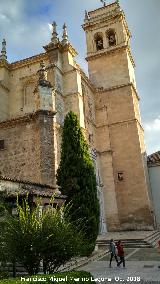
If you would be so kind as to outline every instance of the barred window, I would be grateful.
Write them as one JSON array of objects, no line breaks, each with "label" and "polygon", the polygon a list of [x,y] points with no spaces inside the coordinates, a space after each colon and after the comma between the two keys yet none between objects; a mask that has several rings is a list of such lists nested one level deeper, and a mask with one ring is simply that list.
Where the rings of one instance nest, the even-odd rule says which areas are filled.
[{"label": "barred window", "polygon": [[111,46],[115,46],[116,44],[116,34],[114,30],[113,29],[109,29],[106,34],[107,34],[108,42],[109,48]]},{"label": "barred window", "polygon": [[123,181],[124,179],[124,173],[122,172],[118,172],[117,175],[118,181]]},{"label": "barred window", "polygon": [[97,51],[102,50],[104,48],[103,45],[103,34],[101,33],[96,33],[94,36],[94,38],[96,46]]}]

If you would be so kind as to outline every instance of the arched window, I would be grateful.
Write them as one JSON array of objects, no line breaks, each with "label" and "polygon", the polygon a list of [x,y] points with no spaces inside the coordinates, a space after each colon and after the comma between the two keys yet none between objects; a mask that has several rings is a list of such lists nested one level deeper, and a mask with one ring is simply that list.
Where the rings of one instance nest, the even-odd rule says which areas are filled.
[{"label": "arched window", "polygon": [[101,33],[96,33],[94,37],[96,46],[96,50],[98,51],[103,49],[104,48],[103,45],[103,34]]},{"label": "arched window", "polygon": [[116,44],[116,37],[114,29],[109,29],[111,30],[108,30],[106,34],[107,34],[108,44],[110,46],[115,46]]}]

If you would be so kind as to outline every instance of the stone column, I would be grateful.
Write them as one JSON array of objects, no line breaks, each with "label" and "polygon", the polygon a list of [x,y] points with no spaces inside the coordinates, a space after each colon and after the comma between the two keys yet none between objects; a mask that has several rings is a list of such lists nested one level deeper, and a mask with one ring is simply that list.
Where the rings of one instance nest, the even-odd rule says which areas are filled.
[{"label": "stone column", "polygon": [[54,122],[53,118],[56,113],[55,110],[55,100],[54,91],[49,81],[47,81],[47,74],[46,69],[43,62],[41,62],[40,67],[38,74],[39,78],[37,86],[34,93],[35,97],[36,105],[37,121],[36,119],[37,127],[39,130],[39,145],[40,161],[41,183],[49,185],[55,186],[55,160],[54,137]]}]

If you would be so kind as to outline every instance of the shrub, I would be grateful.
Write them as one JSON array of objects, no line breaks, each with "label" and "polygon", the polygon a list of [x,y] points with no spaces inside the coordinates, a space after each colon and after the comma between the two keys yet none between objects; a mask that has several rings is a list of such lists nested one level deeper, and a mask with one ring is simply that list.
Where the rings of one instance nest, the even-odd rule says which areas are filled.
[{"label": "shrub", "polygon": [[66,218],[64,218],[64,211],[67,211],[64,206],[59,209],[51,206],[43,212],[42,216],[39,216],[39,204],[33,208],[30,207],[26,198],[21,207],[17,201],[18,214],[16,218],[8,214],[5,222],[5,226],[1,236],[1,249],[7,260],[14,263],[17,262],[21,264],[27,271],[31,275],[35,275],[39,270],[40,263],[43,259],[44,267],[44,272],[48,271],[50,272],[55,270],[73,257],[78,255],[83,245],[83,240],[81,232],[77,230],[73,223],[71,223],[66,214]]}]

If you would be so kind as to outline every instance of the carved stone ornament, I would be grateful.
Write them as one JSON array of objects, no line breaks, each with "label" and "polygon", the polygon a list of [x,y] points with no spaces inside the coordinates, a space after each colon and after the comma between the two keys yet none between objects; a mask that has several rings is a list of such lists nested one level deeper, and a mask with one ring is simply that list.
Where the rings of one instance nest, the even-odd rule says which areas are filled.
[{"label": "carved stone ornament", "polygon": [[105,5],[106,7],[106,4],[104,0],[100,0],[104,7]]},{"label": "carved stone ornament", "polygon": [[52,34],[51,42],[55,44],[56,44],[60,41],[59,40],[57,36],[58,35],[56,29],[57,25],[55,21],[52,23],[52,25],[53,29]]},{"label": "carved stone ornament", "polygon": [[3,39],[2,44],[2,48],[0,58],[0,60],[6,60],[7,59],[6,50],[6,41],[7,40]]},{"label": "carved stone ornament", "polygon": [[51,87],[51,83],[48,81],[47,80],[47,73],[44,62],[42,60],[40,63],[40,68],[37,73],[38,73],[38,78],[39,76],[38,81],[38,85],[46,87]]},{"label": "carved stone ornament", "polygon": [[67,27],[65,23],[64,22],[63,29],[63,34],[62,39],[63,37],[62,43],[63,45],[68,44],[69,40],[68,42],[68,38]]}]

